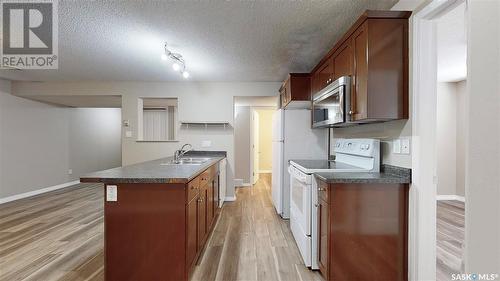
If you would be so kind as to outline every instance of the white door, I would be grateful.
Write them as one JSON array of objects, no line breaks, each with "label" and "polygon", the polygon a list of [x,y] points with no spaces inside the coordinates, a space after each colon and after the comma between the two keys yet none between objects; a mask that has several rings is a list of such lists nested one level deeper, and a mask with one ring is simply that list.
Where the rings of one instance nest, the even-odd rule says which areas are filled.
[{"label": "white door", "polygon": [[252,184],[254,184],[258,181],[259,177],[259,158],[260,160],[259,153],[260,155],[259,146],[259,115],[254,109],[253,114],[253,169],[252,174],[253,172],[252,179],[253,177]]}]

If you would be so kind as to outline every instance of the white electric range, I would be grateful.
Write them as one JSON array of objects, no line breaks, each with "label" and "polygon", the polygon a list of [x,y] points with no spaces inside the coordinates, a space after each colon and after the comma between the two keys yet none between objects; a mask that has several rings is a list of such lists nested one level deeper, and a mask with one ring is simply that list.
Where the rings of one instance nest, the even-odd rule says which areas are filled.
[{"label": "white electric range", "polygon": [[335,160],[290,160],[288,169],[290,176],[290,227],[306,266],[312,269],[319,269],[318,262],[318,226],[317,222],[318,218],[318,194],[317,185],[313,173],[324,172],[379,172],[380,168],[380,144],[379,140],[373,139],[337,139],[334,145]]}]

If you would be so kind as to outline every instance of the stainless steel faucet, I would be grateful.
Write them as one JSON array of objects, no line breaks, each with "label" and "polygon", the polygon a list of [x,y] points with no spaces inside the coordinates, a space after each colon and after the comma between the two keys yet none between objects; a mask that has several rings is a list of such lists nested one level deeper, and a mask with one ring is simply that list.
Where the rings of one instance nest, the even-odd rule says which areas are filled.
[{"label": "stainless steel faucet", "polygon": [[[191,150],[192,150],[192,145],[187,143],[183,145],[180,150],[176,150],[174,154],[174,161],[175,163],[179,163],[180,162],[180,158],[186,153]],[[186,146],[189,146],[189,149],[184,150]]]}]

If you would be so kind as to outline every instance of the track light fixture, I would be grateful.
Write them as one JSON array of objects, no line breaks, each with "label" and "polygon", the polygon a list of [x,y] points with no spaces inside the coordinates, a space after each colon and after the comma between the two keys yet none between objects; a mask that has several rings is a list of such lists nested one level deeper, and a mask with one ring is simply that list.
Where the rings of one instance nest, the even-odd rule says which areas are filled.
[{"label": "track light fixture", "polygon": [[164,54],[162,54],[161,59],[166,61],[166,60],[170,59],[172,62],[172,67],[175,71],[179,71],[186,80],[189,76],[189,74],[186,70],[186,65],[184,60],[181,54],[171,52],[168,48],[167,42],[165,42],[164,49]]}]

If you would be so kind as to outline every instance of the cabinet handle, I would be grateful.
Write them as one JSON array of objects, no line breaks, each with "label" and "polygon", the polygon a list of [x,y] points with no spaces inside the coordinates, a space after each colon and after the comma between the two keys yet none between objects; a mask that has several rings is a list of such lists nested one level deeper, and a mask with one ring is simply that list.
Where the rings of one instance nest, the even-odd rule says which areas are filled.
[{"label": "cabinet handle", "polygon": [[199,203],[200,201],[200,203],[204,201],[203,198],[199,198],[198,201]]},{"label": "cabinet handle", "polygon": [[327,189],[319,187],[318,190],[319,191],[325,191]]}]

